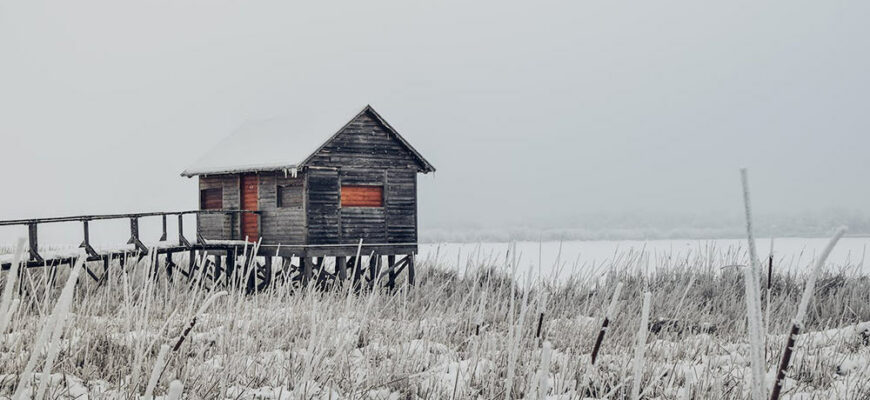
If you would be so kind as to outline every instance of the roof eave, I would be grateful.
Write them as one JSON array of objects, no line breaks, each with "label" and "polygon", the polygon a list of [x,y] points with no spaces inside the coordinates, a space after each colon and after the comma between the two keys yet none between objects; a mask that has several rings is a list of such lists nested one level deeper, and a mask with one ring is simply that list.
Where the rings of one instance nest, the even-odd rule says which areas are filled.
[{"label": "roof eave", "polygon": [[300,166],[294,164],[292,165],[266,166],[253,166],[247,167],[225,168],[205,169],[195,170],[186,170],[181,173],[182,178],[183,177],[191,178],[195,176],[216,175],[225,175],[246,173],[259,172],[269,172],[291,170]]}]

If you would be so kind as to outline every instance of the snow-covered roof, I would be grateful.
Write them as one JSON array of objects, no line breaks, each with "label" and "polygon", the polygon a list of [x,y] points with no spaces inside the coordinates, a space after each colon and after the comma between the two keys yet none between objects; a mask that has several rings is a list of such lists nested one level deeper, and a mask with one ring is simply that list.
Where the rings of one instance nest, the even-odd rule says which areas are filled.
[{"label": "snow-covered roof", "polygon": [[367,111],[372,113],[414,153],[426,167],[426,171],[435,169],[367,104],[363,109],[338,111],[322,109],[312,110],[295,109],[293,114],[259,121],[248,121],[227,137],[218,143],[202,157],[182,172],[182,176],[189,177],[200,175],[287,170],[292,170],[299,167],[357,116]]}]

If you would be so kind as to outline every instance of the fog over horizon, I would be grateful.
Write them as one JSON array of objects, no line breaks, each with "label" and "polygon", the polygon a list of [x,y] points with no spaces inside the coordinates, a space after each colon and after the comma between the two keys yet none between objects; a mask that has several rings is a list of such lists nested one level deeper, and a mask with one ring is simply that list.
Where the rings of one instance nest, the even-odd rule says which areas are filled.
[{"label": "fog over horizon", "polygon": [[[447,237],[449,231],[568,230],[590,230],[643,235],[729,235],[742,229],[742,202],[738,169],[747,166],[761,234],[798,235],[824,234],[833,224],[850,223],[856,233],[870,233],[870,161],[870,75],[870,3],[858,1],[693,2],[689,1],[640,2],[388,1],[324,3],[268,1],[133,1],[85,0],[81,1],[13,1],[0,4],[0,161],[4,189],[0,219],[193,209],[198,205],[196,180],[179,177],[182,170],[246,121],[285,116],[299,109],[373,107],[437,168],[437,173],[419,176],[420,237]],[[10,232],[0,227],[0,243],[8,243]],[[324,141],[335,132],[318,132]]]}]

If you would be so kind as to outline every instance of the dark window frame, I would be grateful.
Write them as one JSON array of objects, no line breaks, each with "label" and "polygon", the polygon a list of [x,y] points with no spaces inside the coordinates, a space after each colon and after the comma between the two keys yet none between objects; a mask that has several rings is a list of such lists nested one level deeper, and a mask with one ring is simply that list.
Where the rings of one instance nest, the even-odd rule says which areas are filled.
[{"label": "dark window frame", "polygon": [[[207,188],[200,190],[200,210],[216,210],[223,209],[223,188]],[[220,200],[220,207],[209,207],[207,201],[210,197],[212,199],[216,198]],[[213,197],[208,196],[210,193]]]},{"label": "dark window frame", "polygon": [[276,208],[298,208],[303,206],[303,196],[299,196],[299,198],[296,202],[292,202],[289,204],[284,204],[284,201],[282,199],[284,190],[294,190],[292,189],[301,186],[297,184],[276,184]]}]

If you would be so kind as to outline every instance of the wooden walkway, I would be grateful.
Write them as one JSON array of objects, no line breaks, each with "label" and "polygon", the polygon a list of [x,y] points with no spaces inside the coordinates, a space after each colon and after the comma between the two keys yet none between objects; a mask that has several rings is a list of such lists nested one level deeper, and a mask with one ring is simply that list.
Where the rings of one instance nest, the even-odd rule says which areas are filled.
[{"label": "wooden walkway", "polygon": [[[249,290],[262,290],[269,286],[276,277],[285,281],[296,281],[305,286],[311,282],[322,285],[332,282],[352,281],[355,286],[371,285],[382,280],[385,286],[394,287],[397,276],[404,270],[408,270],[408,282],[414,285],[414,255],[410,254],[398,258],[394,255],[377,255],[379,246],[393,247],[397,244],[335,245],[305,246],[261,246],[241,240],[208,240],[198,235],[193,242],[184,236],[184,216],[191,215],[223,214],[236,221],[239,214],[254,214],[259,218],[260,212],[243,210],[193,210],[187,211],[100,215],[93,215],[0,221],[0,226],[26,226],[28,231],[28,247],[22,265],[29,268],[42,267],[56,267],[63,264],[73,265],[80,257],[86,257],[87,262],[103,262],[103,272],[99,275],[86,264],[84,271],[96,281],[101,282],[108,276],[111,260],[120,260],[123,264],[132,257],[137,261],[151,254],[165,256],[166,275],[176,273],[191,279],[200,268],[209,270],[207,277],[217,284],[228,284],[236,270],[239,254],[265,257],[265,264],[242,262]],[[79,247],[83,251],[61,253],[41,251],[39,245],[39,227],[45,224],[81,223],[83,240]],[[95,221],[118,220],[129,220],[130,237],[127,242],[128,248],[95,249],[90,240],[90,224]],[[140,218],[159,218],[162,225],[162,233],[156,245],[146,245],[139,233]],[[324,259],[336,249],[354,247],[356,256],[335,256],[335,268],[331,273],[324,268]],[[169,241],[168,218],[177,218],[177,239]],[[176,253],[188,254],[187,270],[181,269],[172,257]],[[11,269],[13,259],[0,259],[0,272]],[[281,270],[276,276],[272,273],[273,255],[280,260]],[[254,265],[254,274],[247,274],[248,264]],[[280,257],[273,247],[280,247],[283,253]]]}]

